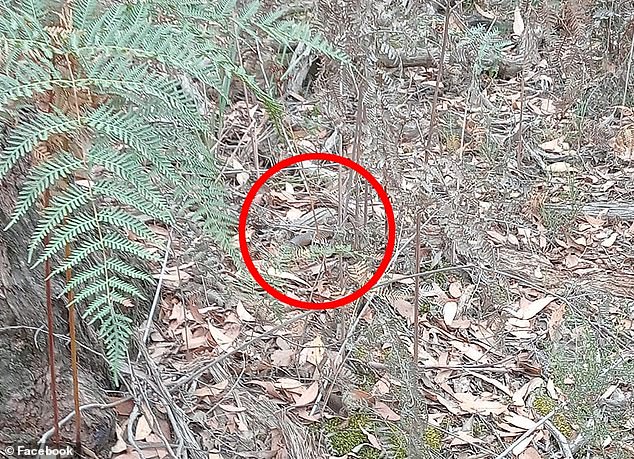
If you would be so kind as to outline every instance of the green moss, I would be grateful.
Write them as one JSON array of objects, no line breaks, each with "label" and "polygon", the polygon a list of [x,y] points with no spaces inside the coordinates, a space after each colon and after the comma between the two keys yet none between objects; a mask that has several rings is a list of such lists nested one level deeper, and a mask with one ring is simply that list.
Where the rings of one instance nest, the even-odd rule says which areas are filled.
[{"label": "green moss", "polygon": [[[367,436],[362,430],[370,431],[374,430],[374,423],[367,414],[361,413],[353,413],[347,421],[336,418],[330,419],[324,423],[324,429],[328,437],[328,441],[333,453],[338,456],[342,456],[351,452],[360,445],[368,442]],[[380,456],[380,451],[370,446],[364,446],[358,451],[357,455],[364,459],[378,459]]]},{"label": "green moss", "polygon": [[393,428],[389,438],[389,449],[391,453],[389,457],[396,459],[407,459],[408,455],[407,450],[407,440],[403,434],[399,431]]},{"label": "green moss", "polygon": [[433,450],[438,451],[441,449],[442,445],[443,433],[437,428],[432,426],[428,426],[425,430],[423,437],[424,443],[428,446]]},{"label": "green moss", "polygon": [[[533,407],[540,415],[545,416],[557,408],[557,404],[555,400],[544,394],[536,396],[533,402]],[[553,417],[552,421],[555,426],[566,438],[571,439],[575,433],[571,423],[564,413],[556,413]]]}]

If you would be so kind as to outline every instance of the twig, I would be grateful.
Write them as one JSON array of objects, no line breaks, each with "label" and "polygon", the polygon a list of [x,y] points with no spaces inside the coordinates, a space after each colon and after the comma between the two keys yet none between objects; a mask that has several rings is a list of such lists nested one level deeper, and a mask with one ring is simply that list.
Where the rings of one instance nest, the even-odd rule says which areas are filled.
[{"label": "twig", "polygon": [[555,411],[551,411],[550,413],[541,419],[537,422],[521,436],[516,440],[507,448],[494,459],[503,459],[519,444],[535,432],[541,425],[545,424],[548,420],[554,416]]},{"label": "twig", "polygon": [[[84,412],[83,411],[91,409],[107,409],[115,407],[121,404],[133,399],[133,397],[129,396],[122,399],[118,400],[114,402],[104,404],[98,403],[87,404],[80,407],[80,411]],[[41,446],[45,445],[48,440],[54,432],[54,428],[51,428],[41,436],[37,444]],[[72,411],[59,422],[59,427],[62,427],[73,419],[76,413]]]},{"label": "twig", "polygon": [[446,11],[443,29],[443,38],[438,65],[438,69],[436,79],[436,84],[432,103],[432,107],[430,117],[430,122],[427,142],[425,148],[425,163],[428,163],[429,157],[429,153],[436,123],[437,110],[437,106],[441,83],[443,74],[444,62],[448,40],[448,32],[451,13],[454,7],[450,5],[449,0],[448,0],[446,6]]},{"label": "twig", "polygon": [[[414,290],[414,318],[413,322],[414,328],[413,359],[415,367],[418,363],[419,357],[419,319],[420,277],[416,275],[415,279]],[[420,212],[418,212],[416,218],[415,250],[415,273],[418,274],[420,270],[421,255],[420,240],[421,223]]]},{"label": "twig", "polygon": [[149,336],[151,326],[156,309],[160,296],[163,280],[165,275],[168,258],[170,251],[172,240],[172,230],[170,230],[166,246],[165,253],[160,274],[152,304],[145,327],[143,336],[142,341],[143,344],[147,343],[147,340]]}]

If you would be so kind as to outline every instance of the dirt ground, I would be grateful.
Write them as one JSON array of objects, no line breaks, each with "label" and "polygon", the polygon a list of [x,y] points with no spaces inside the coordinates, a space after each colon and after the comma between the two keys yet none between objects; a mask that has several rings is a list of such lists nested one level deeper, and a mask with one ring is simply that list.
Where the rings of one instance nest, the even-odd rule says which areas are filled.
[{"label": "dirt ground", "polygon": [[[631,79],[632,15],[618,31],[621,50],[601,48],[592,4],[568,1],[551,8],[491,2],[445,10],[419,2],[372,2],[318,2],[292,13],[312,17],[327,39],[347,52],[350,62],[330,62],[297,50],[290,60],[294,69],[281,81],[271,71],[269,83],[284,92],[286,114],[277,125],[254,98],[236,96],[228,112],[218,152],[236,217],[253,182],[275,163],[304,152],[326,152],[350,158],[372,173],[388,194],[395,216],[395,246],[384,276],[361,298],[339,309],[301,310],[277,301],[256,283],[240,258],[236,235],[234,259],[207,247],[204,237],[179,229],[164,276],[159,322],[140,365],[145,373],[127,375],[148,403],[143,411],[124,403],[117,407],[121,429],[116,457],[155,457],[256,458],[386,457],[503,458],[634,458],[634,251],[634,118]],[[300,301],[331,301],[359,289],[376,272],[386,245],[386,208],[366,181],[334,164],[313,162],[274,177],[255,198],[246,227],[251,257],[268,284]],[[298,220],[314,218],[318,209],[326,209],[322,227],[338,226],[322,238],[301,230]],[[191,258],[204,247],[204,259]]]}]

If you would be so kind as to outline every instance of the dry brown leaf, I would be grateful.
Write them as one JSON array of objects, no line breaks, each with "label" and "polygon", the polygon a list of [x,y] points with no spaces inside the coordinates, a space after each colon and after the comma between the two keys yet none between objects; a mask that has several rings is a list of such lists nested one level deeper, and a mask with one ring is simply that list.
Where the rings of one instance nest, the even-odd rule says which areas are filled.
[{"label": "dry brown leaf", "polygon": [[565,142],[565,136],[561,136],[561,137],[539,144],[539,147],[547,152],[560,153],[570,148],[569,144]]},{"label": "dry brown leaf", "polygon": [[304,215],[304,211],[300,209],[296,208],[290,208],[286,214],[286,219],[290,221],[293,221],[298,219]]},{"label": "dry brown leaf", "polygon": [[237,413],[246,411],[248,409],[245,407],[239,407],[234,405],[224,404],[219,404],[218,406],[223,410],[227,412],[233,413]]},{"label": "dry brown leaf", "polygon": [[541,455],[536,449],[532,447],[529,447],[523,451],[519,456],[518,459],[542,459]]},{"label": "dry brown leaf", "polygon": [[604,247],[608,248],[612,246],[616,240],[618,235],[616,232],[613,232],[610,236],[601,242],[601,245]]},{"label": "dry brown leaf", "polygon": [[300,352],[299,360],[299,364],[302,365],[307,362],[312,364],[316,367],[321,363],[325,352],[325,348],[321,336],[317,335],[314,339],[307,343],[305,348]]},{"label": "dry brown leaf", "polygon": [[307,287],[312,287],[308,283],[299,277],[293,274],[288,272],[284,272],[274,268],[275,267],[271,267],[267,270],[267,274],[273,277],[289,280],[292,280],[301,284]]},{"label": "dry brown leaf", "polygon": [[569,162],[560,161],[548,165],[544,168],[548,171],[555,174],[560,173],[566,173],[575,172],[579,170],[570,164]]},{"label": "dry brown leaf", "polygon": [[241,185],[241,186],[245,184],[249,181],[250,176],[248,172],[244,172],[244,171],[236,174],[236,179],[239,185]]},{"label": "dry brown leaf", "polygon": [[453,395],[458,401],[460,408],[469,413],[477,413],[483,415],[497,414],[498,415],[507,412],[507,405],[497,401],[485,398],[485,392],[478,397],[470,393],[461,393],[457,392]]},{"label": "dry brown leaf", "polygon": [[453,301],[448,301],[443,307],[443,319],[445,323],[448,327],[451,327],[454,320],[456,316],[458,308],[458,304]]},{"label": "dry brown leaf", "polygon": [[238,303],[236,307],[236,312],[239,318],[242,322],[254,322],[255,318],[246,310],[242,302],[243,301],[238,301]]},{"label": "dry brown leaf", "polygon": [[286,400],[276,389],[273,383],[269,381],[250,380],[249,383],[257,385],[265,389],[266,393],[270,396],[277,399],[282,400]]},{"label": "dry brown leaf", "polygon": [[133,450],[129,450],[122,454],[116,456],[115,458],[118,459],[141,459],[141,457],[137,451]]},{"label": "dry brown leaf", "polygon": [[377,400],[374,406],[374,408],[379,415],[384,419],[392,421],[400,421],[400,416],[392,410],[389,406],[382,402]]},{"label": "dry brown leaf", "polygon": [[296,407],[301,407],[306,406],[314,402],[318,396],[319,390],[319,385],[317,381],[314,381],[299,398],[294,405]]},{"label": "dry brown leaf", "polygon": [[135,430],[135,434],[134,438],[138,441],[146,439],[152,431],[152,429],[144,415],[141,415],[138,420]]},{"label": "dry brown leaf", "polygon": [[279,378],[277,383],[276,386],[283,389],[291,391],[295,391],[300,388],[304,389],[303,388],[303,384],[299,381],[295,379],[289,378]]},{"label": "dry brown leaf", "polygon": [[232,350],[231,344],[233,343],[234,339],[228,335],[222,330],[213,326],[209,320],[207,320],[209,332],[214,340],[223,351],[228,352]]},{"label": "dry brown leaf", "polygon": [[462,285],[460,281],[455,281],[449,284],[449,292],[452,297],[456,299],[460,298],[462,294]]},{"label": "dry brown leaf", "polygon": [[401,316],[407,319],[408,324],[412,324],[414,320],[414,308],[413,304],[406,300],[400,298],[396,298],[393,303],[393,305],[398,312]]},{"label": "dry brown leaf", "polygon": [[115,425],[116,437],[116,442],[111,448],[112,453],[116,454],[124,451],[127,449],[127,445],[125,441],[123,439],[123,429],[117,424]]},{"label": "dry brown leaf", "polygon": [[526,320],[533,318],[556,298],[552,296],[547,296],[527,304],[519,310],[520,318]]},{"label": "dry brown leaf", "polygon": [[460,342],[460,341],[453,340],[449,342],[459,351],[470,359],[478,363],[487,363],[489,360],[479,346],[473,344]]},{"label": "dry brown leaf", "polygon": [[514,12],[513,31],[514,35],[521,36],[523,33],[525,28],[523,19],[522,18],[519,6],[516,6]]},{"label": "dry brown leaf", "polygon": [[508,423],[515,426],[525,430],[529,430],[535,428],[536,422],[526,417],[515,414],[504,416],[504,420]]},{"label": "dry brown leaf", "polygon": [[534,435],[529,435],[528,437],[521,441],[514,447],[512,451],[515,456],[519,455],[527,448],[529,444],[533,441]]},{"label": "dry brown leaf", "polygon": [[570,269],[575,267],[579,265],[579,258],[574,254],[568,254],[564,259],[565,266]]},{"label": "dry brown leaf", "polygon": [[296,352],[290,349],[288,350],[278,350],[274,351],[271,355],[271,362],[274,366],[279,367],[287,367],[292,365]]}]

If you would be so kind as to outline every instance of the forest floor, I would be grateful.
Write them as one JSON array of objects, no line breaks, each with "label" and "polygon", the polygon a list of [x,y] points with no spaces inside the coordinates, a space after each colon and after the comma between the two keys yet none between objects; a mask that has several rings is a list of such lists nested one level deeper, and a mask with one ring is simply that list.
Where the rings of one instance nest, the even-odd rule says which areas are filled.
[{"label": "forest floor", "polygon": [[[276,163],[300,153],[327,152],[354,159],[377,178],[388,195],[395,214],[395,248],[380,282],[360,299],[338,309],[304,310],[283,304],[261,289],[243,265],[236,235],[233,258],[216,252],[201,262],[190,255],[206,245],[203,236],[176,231],[171,248],[174,254],[161,272],[160,328],[151,334],[145,361],[161,399],[149,403],[154,412],[138,413],[125,403],[118,407],[121,427],[117,458],[139,456],[126,445],[134,445],[147,458],[183,454],[178,448],[198,446],[208,458],[433,457],[455,458],[634,457],[634,145],[634,113],[622,104],[608,102],[602,90],[610,92],[610,101],[632,98],[599,82],[569,105],[552,62],[545,58],[523,72],[504,76],[469,63],[448,62],[439,77],[438,65],[383,65],[352,51],[354,65],[326,63],[312,84],[287,88],[285,114],[277,126],[254,98],[236,97],[227,113],[218,154],[236,216],[255,180]],[[358,176],[333,163],[315,161],[274,176],[254,199],[246,228],[251,257],[268,283],[291,298],[304,301],[332,301],[361,287],[376,271],[386,246],[386,210],[377,194]],[[297,221],[316,215],[318,210],[339,221],[338,228],[322,240],[301,239]],[[324,34],[351,52],[358,23],[331,7],[325,24],[348,24],[344,31],[325,27]],[[427,28],[441,48],[444,14],[429,14]],[[511,11],[489,11],[511,22],[516,32],[520,24]],[[499,58],[508,59],[518,48],[500,47]],[[392,11],[404,31],[410,16]],[[298,69],[313,64],[298,58]]]}]

